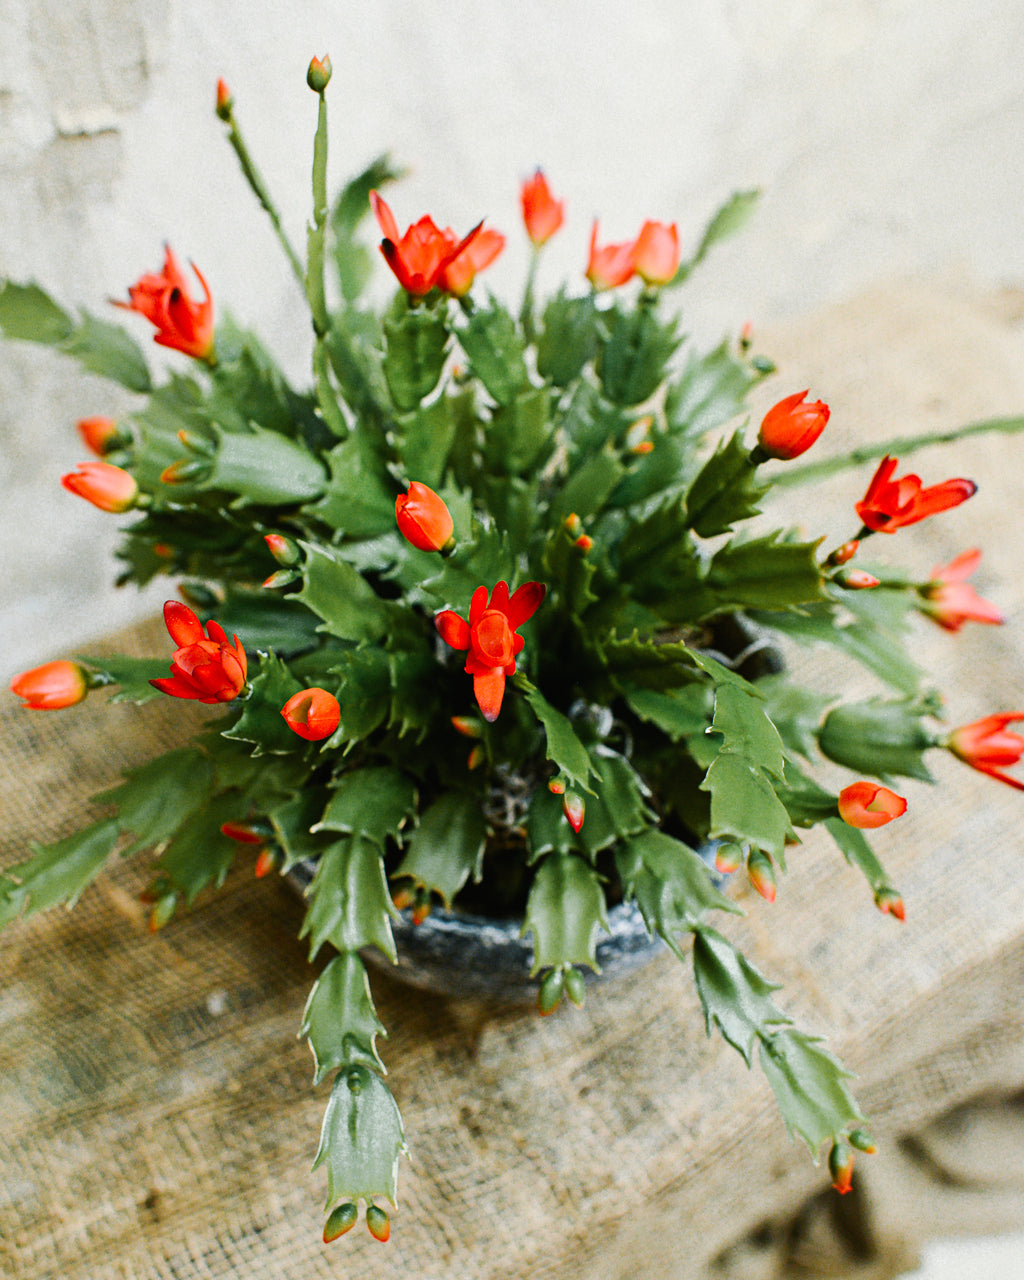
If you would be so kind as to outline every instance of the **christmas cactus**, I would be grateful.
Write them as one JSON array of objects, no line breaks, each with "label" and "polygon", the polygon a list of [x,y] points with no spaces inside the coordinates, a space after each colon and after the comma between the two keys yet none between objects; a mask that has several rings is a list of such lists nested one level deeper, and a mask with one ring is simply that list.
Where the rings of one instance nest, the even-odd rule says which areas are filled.
[{"label": "christmas cactus", "polygon": [[[754,196],[729,199],[685,261],[676,226],[648,220],[633,241],[603,245],[594,224],[583,287],[537,298],[532,267],[518,309],[481,294],[474,278],[503,250],[504,236],[482,224],[457,234],[424,216],[403,231],[379,190],[398,176],[384,157],[327,200],[327,59],[313,59],[307,79],[318,100],[311,221],[304,256],[291,243],[239,131],[230,92],[220,83],[215,108],[306,296],[313,326],[311,387],[291,387],[257,337],[221,321],[203,275],[186,273],[172,252],[118,304],[154,325],[156,342],[191,360],[156,386],[139,346],[123,327],[67,311],[35,284],[2,284],[0,327],[9,338],[47,343],[139,395],[132,413],[78,424],[93,456],[63,484],[104,511],[127,515],[120,581],[178,578],[182,597],[164,606],[169,647],[149,660],[125,657],[51,661],[11,684],[30,709],[70,708],[98,687],[115,686],[114,702],[171,697],[210,705],[208,725],[192,744],[141,765],[101,799],[117,811],[0,874],[0,923],[76,898],[113,853],[156,852],[148,898],[154,930],[211,885],[250,847],[258,876],[315,862],[302,929],[313,957],[329,952],[302,1016],[320,1080],[334,1076],[315,1164],[327,1168],[327,1240],[352,1227],[362,1199],[370,1233],[386,1240],[405,1133],[378,1054],[379,1022],[363,960],[368,947],[394,958],[392,919],[472,902],[498,915],[519,915],[532,941],[540,1011],[581,999],[610,904],[629,900],[693,973],[709,1032],[717,1028],[750,1064],[758,1057],[790,1130],[827,1157],[836,1188],[849,1188],[854,1150],[872,1149],[844,1067],[775,1003],[773,984],[710,923],[716,912],[738,912],[723,877],[741,871],[769,903],[799,830],[821,824],[887,914],[903,919],[903,903],[863,832],[900,817],[907,803],[889,784],[900,776],[928,780],[925,752],[941,748],[1012,786],[1024,739],[1009,728],[1024,712],[999,713],[951,732],[937,724],[938,701],[903,646],[915,611],[949,630],[1002,618],[967,582],[980,556],[971,549],[921,582],[856,565],[862,545],[968,500],[974,484],[954,478],[926,487],[883,450],[790,467],[826,430],[830,408],[797,390],[768,411],[755,438],[743,416],[748,393],[774,366],[752,354],[749,333],[705,353],[688,349],[668,304],[710,248],[742,223]],[[862,500],[850,495],[850,540],[837,547],[753,520],[771,488],[880,456]],[[834,646],[869,669],[888,691],[858,702],[813,689],[756,655],[773,636]],[[539,170],[520,189],[533,263],[563,222],[563,209]],[[360,238],[370,220],[399,288],[381,315],[363,300],[375,253]],[[816,778],[822,759],[851,772],[838,794]]]}]

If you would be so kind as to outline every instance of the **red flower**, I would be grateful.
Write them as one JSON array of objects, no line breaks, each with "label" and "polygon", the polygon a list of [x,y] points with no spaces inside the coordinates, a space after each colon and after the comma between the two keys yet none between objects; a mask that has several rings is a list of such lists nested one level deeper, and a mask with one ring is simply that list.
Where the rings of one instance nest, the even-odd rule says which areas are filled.
[{"label": "red flower", "polygon": [[678,230],[675,223],[670,225],[649,220],[644,222],[634,246],[635,271],[649,285],[664,285],[673,279],[679,266],[680,256]]},{"label": "red flower", "polygon": [[592,228],[588,266],[585,274],[595,289],[602,290],[622,285],[631,279],[635,271],[635,258],[636,242],[632,241],[598,247],[597,243],[598,223],[596,219]]},{"label": "red flower", "polygon": [[1006,725],[1024,720],[1024,711],[994,714],[956,729],[950,734],[946,745],[960,759],[979,771],[1019,790],[1024,790],[1024,783],[1006,773],[1003,768],[1016,764],[1024,753],[1024,736],[1008,730]]},{"label": "red flower", "polygon": [[871,531],[890,533],[960,504],[976,493],[977,485],[969,479],[956,478],[922,489],[920,478],[912,474],[893,480],[893,475],[899,460],[888,455],[883,458],[862,500],[856,504],[855,509],[864,526]]},{"label": "red flower", "polygon": [[564,202],[554,199],[543,172],[538,168],[532,177],[523,182],[521,189],[522,214],[527,233],[534,246],[539,248],[559,230],[564,221]]},{"label": "red flower", "polygon": [[829,419],[830,411],[828,405],[819,400],[808,404],[804,403],[808,390],[786,397],[770,409],[763,420],[759,431],[758,440],[761,449],[772,458],[788,460],[798,457],[811,447],[822,433]]},{"label": "red flower", "polygon": [[186,605],[178,601],[166,601],[163,612],[168,632],[178,646],[172,658],[171,677],[150,680],[154,687],[174,697],[198,700],[207,704],[230,701],[239,695],[246,682],[247,663],[246,654],[235,635],[230,644],[222,627],[214,620],[209,621],[205,630],[195,613]]},{"label": "red flower", "polygon": [[340,706],[336,698],[322,687],[312,687],[300,691],[288,699],[281,712],[290,729],[302,738],[312,741],[324,739],[332,735],[340,723]]},{"label": "red flower", "polygon": [[[504,235],[492,229],[483,229],[461,252],[442,269],[437,283],[441,289],[455,297],[461,297],[468,293],[477,272],[488,266],[503,250],[505,243]],[[453,234],[446,230],[445,236]]]},{"label": "red flower", "polygon": [[164,266],[161,272],[144,275],[129,291],[130,303],[114,302],[117,306],[140,313],[156,327],[155,342],[199,359],[211,360],[214,346],[214,325],[212,297],[204,277],[192,263],[192,267],[205,293],[204,302],[195,301],[189,294],[188,285],[170,248],[166,246]]},{"label": "red flower", "polygon": [[403,289],[414,297],[421,297],[440,284],[443,272],[477,237],[481,229],[480,223],[461,241],[457,241],[453,232],[440,230],[429,216],[425,216],[408,228],[404,236],[399,236],[397,225],[389,207],[376,191],[370,191],[370,199],[372,208],[384,237],[380,246],[382,253]]},{"label": "red flower", "polygon": [[469,649],[465,671],[473,676],[475,696],[485,719],[492,722],[498,717],[502,701],[506,676],[513,675],[516,669],[515,659],[525,642],[516,632],[534,613],[544,598],[546,587],[538,582],[525,583],[509,598],[508,584],[502,580],[494,588],[488,603],[486,586],[478,587],[472,597],[468,622],[452,610],[444,610],[434,619],[437,629],[443,640],[456,650]]},{"label": "red flower", "polygon": [[118,435],[116,424],[113,419],[103,416],[95,416],[80,420],[76,423],[78,432],[87,448],[96,455],[102,457],[111,447]]},{"label": "red flower", "polygon": [[840,817],[851,826],[864,829],[879,827],[903,815],[908,807],[905,799],[886,787],[867,781],[859,781],[845,787],[838,796],[838,808]]},{"label": "red flower", "polygon": [[78,471],[62,476],[61,483],[68,491],[84,498],[100,509],[109,512],[120,513],[134,506],[138,496],[138,487],[134,478],[126,470],[101,461],[87,461],[78,464]]},{"label": "red flower", "polygon": [[1000,625],[1005,619],[995,604],[980,597],[965,580],[979,567],[981,551],[975,548],[964,552],[948,564],[934,568],[930,580],[921,590],[924,602],[919,608],[946,630],[958,632],[967,620]]},{"label": "red flower", "polygon": [[396,500],[396,517],[400,532],[416,548],[427,552],[440,551],[451,543],[453,532],[453,521],[447,506],[439,496],[427,486],[419,482],[414,481],[409,484],[408,494],[399,494]]},{"label": "red flower", "polygon": [[24,700],[23,707],[29,709],[54,710],[74,706],[87,696],[88,684],[85,671],[79,664],[66,660],[58,660],[49,662],[14,677],[10,685],[11,691]]}]

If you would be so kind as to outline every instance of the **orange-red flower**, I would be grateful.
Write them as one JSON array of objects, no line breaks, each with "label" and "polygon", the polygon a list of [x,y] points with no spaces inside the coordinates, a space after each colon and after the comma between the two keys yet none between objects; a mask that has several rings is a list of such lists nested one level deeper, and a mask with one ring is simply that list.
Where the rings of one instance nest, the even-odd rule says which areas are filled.
[{"label": "orange-red flower", "polygon": [[648,220],[643,225],[634,245],[634,262],[636,273],[649,285],[664,285],[673,279],[679,266],[680,256],[679,241],[677,225]]},{"label": "orange-red flower", "polygon": [[866,829],[879,827],[903,815],[908,807],[905,799],[886,787],[867,781],[859,781],[845,787],[838,796],[838,808],[840,817],[851,826]]},{"label": "orange-red flower", "polygon": [[130,302],[114,302],[117,306],[140,313],[156,327],[155,342],[199,359],[210,360],[213,354],[214,342],[214,321],[212,297],[204,277],[192,263],[192,268],[203,289],[206,298],[202,301],[194,300],[190,295],[187,282],[170,247],[166,247],[162,272],[144,275],[129,291]]},{"label": "orange-red flower", "polygon": [[[445,292],[455,297],[462,297],[469,292],[477,272],[488,266],[504,250],[505,236],[494,229],[482,229],[468,245],[443,268],[438,278],[438,286]],[[455,236],[446,229],[445,234]]]},{"label": "orange-red flower", "polygon": [[114,420],[105,416],[94,416],[77,421],[76,427],[83,441],[90,451],[101,457],[108,451],[118,435],[117,427]]},{"label": "orange-red flower", "polygon": [[66,660],[56,660],[19,674],[10,683],[10,690],[23,699],[23,708],[53,710],[72,706],[85,699],[89,687],[85,670],[79,664]]},{"label": "orange-red flower", "polygon": [[564,221],[564,202],[554,199],[543,172],[538,168],[532,177],[523,182],[521,192],[522,215],[527,234],[534,245],[539,248],[559,230]]},{"label": "orange-red flower", "polygon": [[958,728],[949,735],[946,746],[960,759],[982,773],[997,779],[1018,790],[1024,790],[1024,783],[1005,772],[1005,768],[1016,764],[1024,754],[1024,736],[1007,729],[1007,725],[1024,720],[1024,711],[994,714]]},{"label": "orange-red flower", "polygon": [[116,513],[122,512],[134,506],[138,497],[138,486],[134,478],[123,469],[102,461],[87,461],[78,464],[77,471],[63,476],[61,482],[64,488],[90,502],[101,510]]},{"label": "orange-red flower", "polygon": [[168,632],[178,646],[172,658],[170,678],[153,679],[149,682],[157,689],[174,697],[197,700],[207,704],[230,701],[239,695],[246,682],[247,664],[246,653],[234,635],[230,644],[223,629],[216,621],[210,620],[205,629],[196,615],[188,606],[178,601],[166,601],[163,613]]},{"label": "orange-red flower", "polygon": [[516,673],[515,659],[525,643],[517,631],[534,613],[544,598],[546,587],[540,582],[525,582],[510,598],[508,583],[501,581],[494,586],[489,602],[487,588],[482,585],[473,593],[468,622],[452,610],[445,610],[436,616],[435,624],[443,640],[456,650],[469,650],[464,670],[473,676],[475,697],[486,720],[492,722],[497,718],[502,702],[506,677]]},{"label": "orange-red flower", "polygon": [[403,236],[399,236],[397,224],[389,207],[376,191],[370,191],[371,206],[384,237],[379,248],[402,288],[413,297],[421,297],[440,284],[444,270],[480,235],[482,223],[478,225],[459,242],[452,231],[439,229],[427,214],[408,228]]},{"label": "orange-red flower", "polygon": [[291,730],[304,739],[314,741],[330,737],[340,724],[340,705],[334,696],[321,687],[312,687],[300,691],[288,699],[280,712]]},{"label": "orange-red flower", "polygon": [[1000,625],[1005,619],[995,604],[980,597],[966,580],[977,568],[981,559],[981,551],[975,547],[962,553],[948,564],[932,569],[931,580],[920,589],[923,599],[920,609],[945,629],[956,632],[968,621]]},{"label": "orange-red flower", "polygon": [[396,500],[396,518],[400,532],[416,548],[428,552],[441,551],[451,542],[453,531],[453,519],[444,501],[429,487],[417,481],[412,481],[406,494],[399,494]]},{"label": "orange-red flower", "polygon": [[762,450],[772,458],[788,460],[798,457],[811,447],[822,433],[829,419],[830,411],[829,406],[820,400],[810,403],[803,403],[809,391],[805,390],[786,397],[771,408],[763,419],[758,436],[758,442]]},{"label": "orange-red flower", "polygon": [[961,478],[954,478],[923,489],[918,475],[910,474],[898,479],[892,479],[899,460],[887,455],[882,460],[862,500],[856,504],[855,509],[864,526],[871,531],[890,533],[958,505],[972,496],[978,487],[972,480]]},{"label": "orange-red flower", "polygon": [[602,246],[597,245],[598,223],[595,219],[592,229],[588,266],[585,274],[595,289],[602,290],[622,285],[630,280],[635,272],[635,256],[636,242],[632,241]]}]

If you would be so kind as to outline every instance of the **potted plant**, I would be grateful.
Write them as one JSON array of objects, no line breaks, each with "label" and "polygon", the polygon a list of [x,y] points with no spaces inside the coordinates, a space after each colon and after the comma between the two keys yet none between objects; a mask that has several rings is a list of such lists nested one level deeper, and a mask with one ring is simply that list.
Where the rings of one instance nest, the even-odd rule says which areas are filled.
[{"label": "potted plant", "polygon": [[[104,511],[127,515],[120,581],[179,578],[181,597],[165,604],[168,650],[151,658],[59,659],[15,677],[11,687],[31,709],[66,709],[105,685],[129,702],[169,696],[210,706],[209,722],[192,744],[141,764],[103,798],[117,810],[0,874],[0,924],[78,896],[114,852],[154,851],[150,924],[159,929],[251,848],[257,876],[277,871],[304,883],[311,957],[329,951],[301,1019],[321,1079],[334,1074],[316,1162],[328,1171],[327,1240],[352,1227],[363,1199],[370,1233],[386,1240],[405,1136],[384,1078],[365,956],[396,958],[395,927],[419,937],[434,918],[486,933],[498,919],[542,1013],[581,1000],[613,919],[641,924],[624,948],[630,957],[654,938],[691,963],[706,1017],[749,1062],[758,1055],[790,1130],[827,1157],[835,1187],[849,1189],[854,1152],[872,1147],[843,1065],[775,1003],[772,984],[709,921],[739,909],[722,880],[742,873],[768,903],[800,830],[821,824],[865,879],[879,909],[902,920],[903,902],[863,833],[904,813],[896,777],[929,778],[924,753],[941,749],[1021,790],[1008,768],[1024,754],[1012,711],[949,732],[902,643],[914,612],[950,630],[1003,619],[967,582],[981,554],[970,549],[923,581],[861,566],[863,544],[965,502],[975,485],[960,477],[925,486],[886,452],[859,501],[850,500],[850,538],[838,546],[754,521],[769,490],[822,469],[792,464],[823,435],[830,408],[796,390],[767,412],[755,437],[742,417],[749,392],[774,366],[752,352],[749,332],[706,353],[688,350],[668,303],[712,246],[743,223],[754,195],[730,198],[684,261],[675,224],[646,221],[634,240],[607,245],[593,226],[584,289],[536,298],[532,266],[518,309],[474,291],[475,277],[503,250],[504,236],[481,224],[459,235],[423,216],[403,232],[379,190],[398,175],[383,157],[327,200],[327,59],[312,59],[307,78],[319,104],[313,163],[314,212],[304,261],[292,245],[239,131],[230,91],[219,83],[215,106],[251,187],[266,210],[308,301],[312,325],[312,385],[292,388],[257,337],[221,321],[199,269],[192,281],[168,247],[161,270],[142,277],[120,305],[155,325],[155,341],[192,361],[156,386],[138,344],[123,327],[70,314],[35,284],[2,284],[0,328],[10,338],[48,343],[138,394],[138,407],[122,419],[86,418],[78,426],[93,455],[62,483]],[[763,654],[772,636],[833,645],[868,667],[888,692],[858,701],[808,687]],[[520,189],[525,230],[538,257],[564,212],[539,170]],[[363,298],[374,254],[359,239],[371,212],[399,290],[380,315]],[[822,760],[850,772],[838,790],[820,780]]]}]

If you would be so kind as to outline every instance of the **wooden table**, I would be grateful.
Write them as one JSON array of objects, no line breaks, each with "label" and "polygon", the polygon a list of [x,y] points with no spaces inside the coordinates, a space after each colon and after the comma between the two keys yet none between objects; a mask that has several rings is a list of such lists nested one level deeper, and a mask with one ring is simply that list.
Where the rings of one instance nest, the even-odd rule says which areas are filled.
[{"label": "wooden table", "polygon": [[[876,842],[908,904],[904,927],[877,912],[863,883],[824,840],[805,841],[773,907],[748,897],[749,915],[725,928],[785,989],[781,1000],[803,1026],[820,1031],[860,1078],[856,1089],[883,1150],[859,1161],[856,1193],[841,1202],[783,1130],[765,1083],[718,1039],[707,1042],[690,976],[667,954],[622,984],[592,991],[584,1011],[563,1010],[549,1019],[412,993],[383,978],[376,984],[379,1010],[392,1035],[382,1048],[411,1144],[390,1244],[376,1245],[361,1228],[329,1249],[320,1243],[323,1179],[309,1170],[327,1092],[311,1089],[312,1059],[296,1035],[312,974],[296,935],[303,907],[280,882],[254,880],[247,859],[226,885],[151,937],[139,899],[147,859],[113,864],[76,907],[17,924],[0,936],[0,1273],[21,1280],[308,1280],[323,1276],[651,1280],[796,1274],[882,1276],[910,1263],[921,1233],[1024,1223],[1024,1190],[1014,1170],[984,1167],[955,1191],[926,1174],[969,1128],[963,1105],[984,1094],[992,1127],[1020,1118],[1006,1099],[1024,1084],[1024,797],[943,757],[934,762],[938,786],[910,785],[910,813]],[[941,286],[891,286],[777,330],[762,342],[786,372],[765,390],[764,403],[806,384],[833,406],[833,445],[1024,409],[1024,346],[995,301],[971,299]],[[1004,605],[1010,624],[951,636],[921,622],[919,652],[948,694],[951,724],[1020,704],[1024,632],[1019,516],[1024,440],[987,437],[915,459],[926,482],[968,473],[982,485],[971,505],[902,534],[895,556],[922,573],[976,542],[987,550],[981,592]],[[98,695],[76,710],[46,716],[3,704],[0,766],[4,827],[0,866],[21,859],[30,838],[48,839],[79,826],[88,797],[187,732],[204,710],[161,701],[142,708],[106,707]],[[804,528],[847,536],[867,474],[852,473],[818,489],[789,493]],[[797,658],[824,689],[851,675],[826,655]],[[152,628],[116,642],[159,653]]]}]

